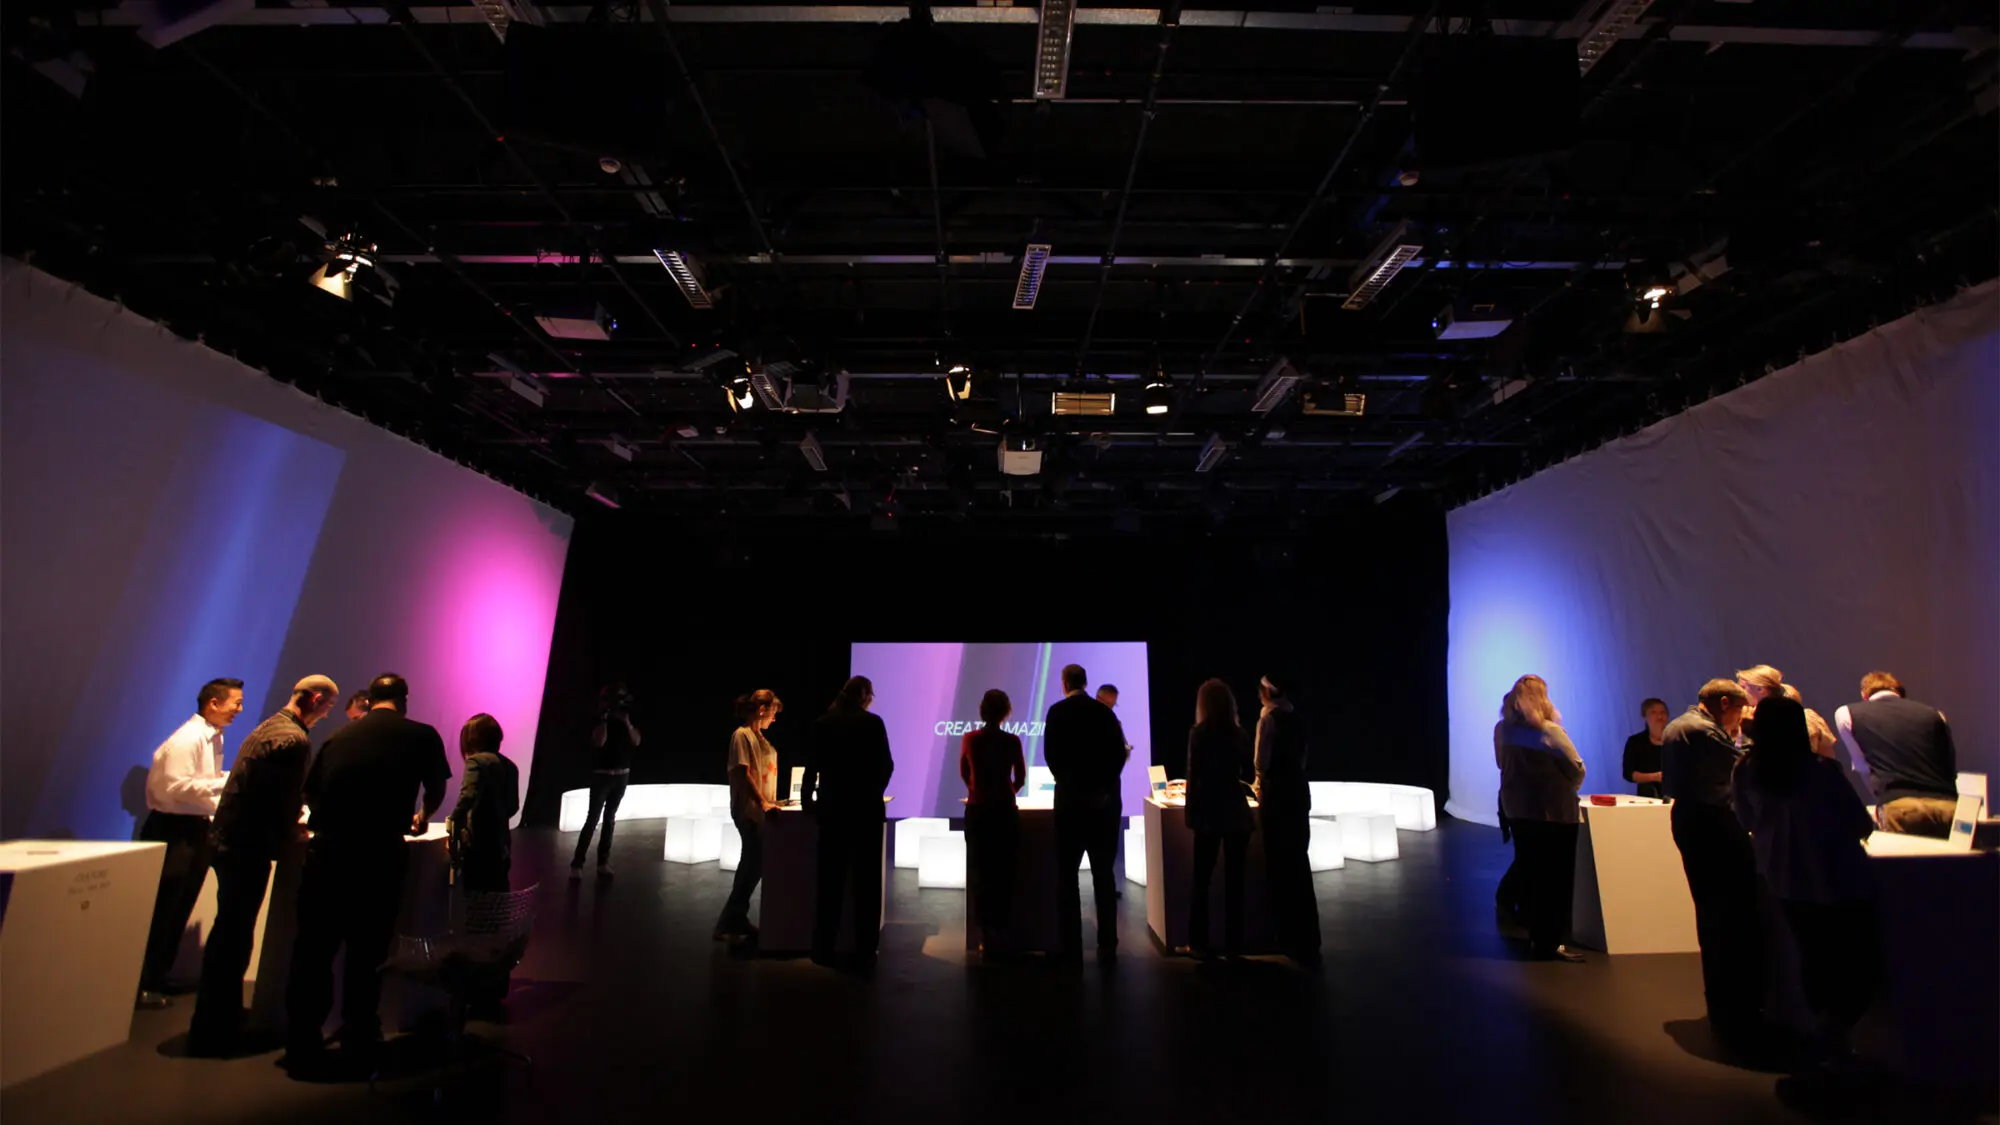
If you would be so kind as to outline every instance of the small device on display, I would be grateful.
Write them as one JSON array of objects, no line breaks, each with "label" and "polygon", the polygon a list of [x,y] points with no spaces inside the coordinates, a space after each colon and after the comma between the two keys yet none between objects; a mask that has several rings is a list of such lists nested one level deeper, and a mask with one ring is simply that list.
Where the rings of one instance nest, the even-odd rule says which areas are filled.
[{"label": "small device on display", "polygon": [[1161,796],[1165,793],[1169,784],[1165,767],[1157,765],[1149,766],[1148,773],[1151,793],[1156,797]]},{"label": "small device on display", "polygon": [[795,767],[791,768],[789,788],[789,803],[796,804],[802,802],[803,793],[804,767]]}]

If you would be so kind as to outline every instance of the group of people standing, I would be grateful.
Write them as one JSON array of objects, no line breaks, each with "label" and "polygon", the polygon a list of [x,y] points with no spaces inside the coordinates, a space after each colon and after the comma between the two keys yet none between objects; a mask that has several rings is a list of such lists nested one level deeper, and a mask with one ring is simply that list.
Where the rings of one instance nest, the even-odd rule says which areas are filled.
[{"label": "group of people standing", "polygon": [[[379,970],[391,948],[407,862],[406,835],[423,835],[443,802],[451,772],[438,730],[406,717],[410,686],[400,675],[384,674],[346,702],[347,722],[314,753],[308,733],[342,703],[334,680],[319,674],[297,681],[284,706],[251,731],[226,774],[223,770],[223,732],[243,710],[243,683],[235,679],[214,679],[198,690],[197,713],[155,750],[146,783],[149,814],[138,835],[167,845],[142,972],[139,1007],[165,1007],[167,978],[207,873],[215,871],[217,913],[207,938],[188,1042],[190,1055],[227,1055],[239,1049],[244,1023],[242,988],[274,863],[303,863],[295,909],[296,930],[286,987],[286,1063],[296,1074],[325,1068],[324,1025],[333,1007],[333,961],[345,950],[340,1037],[343,1061],[367,1073],[381,1040]],[[459,735],[465,774],[448,825],[455,882],[467,892],[505,892],[511,863],[508,823],[518,809],[519,771],[500,751],[504,732],[490,714],[467,719]]]},{"label": "group of people standing", "polygon": [[[1846,1051],[1847,1036],[1872,1002],[1882,974],[1879,918],[1864,843],[1877,830],[1944,837],[1956,799],[1956,753],[1943,713],[1906,697],[1901,681],[1887,672],[1870,672],[1860,680],[1860,701],[1838,708],[1832,725],[1804,706],[1798,691],[1768,664],[1704,683],[1689,711],[1668,721],[1664,702],[1650,698],[1641,708],[1649,727],[1626,744],[1623,772],[1646,794],[1670,799],[1672,831],[1693,900],[1711,1030],[1724,1045],[1747,1055],[1767,1054],[1784,1039],[1764,1013],[1771,978],[1759,921],[1759,901],[1767,892],[1779,902],[1800,955],[1801,984],[1819,1022],[1808,1051],[1814,1060],[1836,1059]],[[1516,871],[1532,949],[1540,958],[1582,960],[1566,946],[1584,766],[1540,677],[1528,674],[1507,692],[1494,734],[1503,824],[1516,841]],[[1836,755],[1842,742],[1876,802],[1872,815]]]},{"label": "group of people standing", "polygon": [[[1224,953],[1242,950],[1244,866],[1250,832],[1263,829],[1274,917],[1283,949],[1302,963],[1318,964],[1319,928],[1308,856],[1310,800],[1305,778],[1306,738],[1281,681],[1266,677],[1260,685],[1261,712],[1254,740],[1242,730],[1234,694],[1220,679],[1203,684],[1187,748],[1187,818],[1195,839],[1192,952],[1209,956],[1208,903],[1217,858],[1224,867]],[[826,965],[871,966],[877,953],[884,796],[895,767],[885,724],[870,709],[876,697],[869,678],[851,678],[815,725],[806,754],[800,806],[817,820],[818,846],[813,961]],[[1080,869],[1086,855],[1091,863],[1099,962],[1114,962],[1118,949],[1116,856],[1122,817],[1121,778],[1132,749],[1115,714],[1116,688],[1089,693],[1086,669],[1071,664],[1060,672],[1065,696],[1050,707],[1043,726],[1043,757],[1055,780],[1054,809],[1057,838],[1057,962],[1080,963],[1084,957]],[[1004,728],[1013,706],[1006,692],[994,688],[980,700],[980,727],[963,735],[959,770],[966,787],[968,871],[978,903],[984,955],[1002,958],[1013,915],[1020,842],[1018,795],[1027,781],[1022,739]],[[740,698],[727,759],[732,818],[743,846],[732,889],[714,929],[716,940],[755,941],[748,905],[763,872],[763,834],[769,813],[779,809],[777,752],[765,733],[784,706],[773,692],[760,690]],[[852,944],[844,957],[838,946],[843,913],[852,919]]]}]

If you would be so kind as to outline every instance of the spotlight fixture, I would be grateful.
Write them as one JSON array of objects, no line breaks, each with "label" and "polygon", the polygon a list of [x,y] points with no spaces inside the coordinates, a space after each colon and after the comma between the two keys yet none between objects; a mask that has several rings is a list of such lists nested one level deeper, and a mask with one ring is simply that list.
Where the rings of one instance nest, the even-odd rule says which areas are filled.
[{"label": "spotlight fixture", "polygon": [[799,444],[801,452],[808,465],[817,472],[827,472],[827,466],[823,448],[814,434],[808,432]]},{"label": "spotlight fixture", "polygon": [[1648,9],[1654,0],[1605,0],[1595,19],[1577,42],[1579,75],[1587,74]]},{"label": "spotlight fixture", "polygon": [[1219,433],[1211,433],[1202,450],[1195,468],[1196,473],[1207,473],[1227,457],[1230,451],[1228,444],[1223,440]]},{"label": "spotlight fixture", "polygon": [[1052,413],[1059,416],[1081,416],[1102,417],[1114,414],[1116,407],[1116,394],[1109,392],[1087,392],[1057,391],[1052,393]]},{"label": "spotlight fixture", "polygon": [[1663,300],[1674,293],[1674,289],[1670,286],[1664,284],[1654,283],[1646,286],[1639,294],[1640,300],[1644,302],[1652,309],[1658,309]]},{"label": "spotlight fixture", "polygon": [[1037,243],[1028,245],[1022,257],[1012,308],[1019,310],[1032,310],[1035,306],[1052,250],[1052,244]]},{"label": "spotlight fixture", "polygon": [[329,241],[325,245],[327,260],[309,279],[313,285],[344,300],[352,300],[355,281],[361,268],[375,266],[376,245],[351,232]]},{"label": "spotlight fixture", "polygon": [[1259,383],[1253,409],[1256,414],[1267,414],[1291,396],[1302,378],[1300,372],[1290,364],[1288,358],[1280,357]]},{"label": "spotlight fixture", "polygon": [[749,411],[755,400],[750,377],[747,373],[727,378],[722,382],[726,400],[732,412]]},{"label": "spotlight fixture", "polygon": [[691,307],[704,310],[714,308],[713,297],[705,287],[702,271],[696,260],[679,250],[655,249],[654,254],[668,271]]},{"label": "spotlight fixture", "polygon": [[1156,370],[1155,374],[1147,379],[1144,385],[1143,392],[1146,414],[1155,416],[1164,415],[1170,412],[1173,395],[1173,384],[1163,370]]},{"label": "spotlight fixture", "polygon": [[1349,281],[1350,292],[1343,304],[1344,310],[1358,310],[1371,304],[1404,267],[1423,250],[1422,242],[1411,239],[1409,224],[1405,222],[1398,225],[1375,249],[1351,275]]},{"label": "spotlight fixture", "polygon": [[948,400],[955,404],[969,400],[972,393],[972,372],[970,366],[962,365],[953,365],[945,375],[945,387]]},{"label": "spotlight fixture", "polygon": [[620,509],[622,506],[619,494],[615,488],[605,483],[592,481],[584,492],[586,496],[611,509]]},{"label": "spotlight fixture", "polygon": [[1074,0],[1042,0],[1040,16],[1033,92],[1036,99],[1059,99],[1065,96],[1070,57],[1070,45],[1074,14]]}]

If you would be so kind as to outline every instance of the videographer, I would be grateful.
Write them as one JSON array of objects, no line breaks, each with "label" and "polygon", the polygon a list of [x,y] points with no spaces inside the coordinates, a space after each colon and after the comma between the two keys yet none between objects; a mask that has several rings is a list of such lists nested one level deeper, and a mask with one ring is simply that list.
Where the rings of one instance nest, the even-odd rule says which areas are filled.
[{"label": "videographer", "polygon": [[571,863],[571,879],[581,879],[584,862],[601,813],[603,822],[597,853],[597,876],[601,881],[613,877],[609,861],[617,812],[628,785],[632,752],[641,743],[641,735],[629,716],[633,697],[622,680],[606,685],[599,693],[596,721],[591,733],[593,763],[588,811]]}]

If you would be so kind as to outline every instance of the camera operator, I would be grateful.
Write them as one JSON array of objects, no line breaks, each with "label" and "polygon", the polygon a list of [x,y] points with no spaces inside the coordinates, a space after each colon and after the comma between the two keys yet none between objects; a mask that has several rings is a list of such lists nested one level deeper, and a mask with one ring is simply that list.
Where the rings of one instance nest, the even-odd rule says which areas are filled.
[{"label": "camera operator", "polygon": [[571,879],[581,879],[584,862],[601,813],[602,829],[597,852],[597,877],[601,880],[613,877],[609,861],[617,811],[628,785],[632,752],[641,743],[641,736],[630,716],[632,697],[624,682],[613,682],[600,690],[595,724],[591,732],[593,762],[588,813],[571,862]]}]

